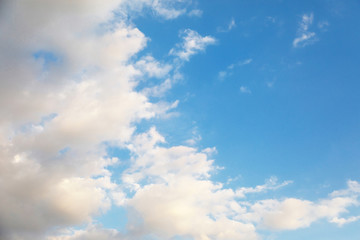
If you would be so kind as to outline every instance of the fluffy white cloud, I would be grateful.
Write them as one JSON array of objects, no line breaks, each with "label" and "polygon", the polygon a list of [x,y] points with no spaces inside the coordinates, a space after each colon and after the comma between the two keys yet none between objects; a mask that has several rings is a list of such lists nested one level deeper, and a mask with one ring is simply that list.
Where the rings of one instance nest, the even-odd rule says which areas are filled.
[{"label": "fluffy white cloud", "polygon": [[[137,122],[159,116],[167,116],[169,110],[175,108],[179,103],[151,102],[148,96],[159,96],[171,87],[174,80],[179,77],[171,64],[163,63],[149,56],[134,61],[134,56],[145,47],[148,40],[140,30],[122,19],[115,19],[112,12],[142,11],[145,7],[168,19],[185,14],[190,1],[140,0],[135,1],[65,0],[59,1],[33,0],[1,1],[5,9],[0,16],[0,102],[0,238],[8,240],[23,239],[74,240],[141,239],[148,235],[164,239],[181,236],[202,240],[211,239],[257,239],[256,226],[263,226],[274,229],[293,229],[306,226],[323,217],[339,225],[359,219],[355,216],[345,217],[340,215],[358,202],[359,183],[351,180],[348,189],[334,192],[330,198],[316,202],[288,198],[282,201],[274,200],[265,200],[252,203],[240,202],[247,194],[275,189],[288,183],[277,184],[275,179],[254,188],[228,189],[211,180],[211,175],[217,168],[210,156],[214,149],[199,150],[189,146],[168,146],[164,137],[152,127],[148,133],[134,134]],[[113,202],[129,210],[129,223],[126,235],[114,229],[105,229],[92,223],[94,217],[107,211]],[[182,43],[170,52],[183,60],[187,60],[194,54],[205,50],[208,45],[215,43],[215,39],[209,36],[204,37],[191,30],[184,30]],[[118,164],[119,159],[108,156],[107,145],[128,148],[131,152],[130,166],[121,175],[121,182],[114,182],[109,167]],[[153,77],[163,79],[163,83],[137,91],[139,81]],[[76,231],[71,227],[87,224],[87,228]]]},{"label": "fluffy white cloud", "polygon": [[136,62],[135,66],[141,70],[142,70],[142,72],[146,73],[148,77],[153,77],[162,78],[168,75],[172,67],[170,64],[162,64],[157,61],[151,56],[146,56]]},{"label": "fluffy white cloud", "polygon": [[152,184],[144,187],[137,191],[136,195],[127,203],[135,210],[141,214],[143,222],[140,226],[142,231],[146,233],[154,233],[162,239],[169,239],[175,236],[188,236],[194,239],[257,239],[255,228],[252,224],[248,224],[233,220],[227,216],[243,211],[242,207],[232,199],[233,192],[228,189],[224,189],[208,180],[201,180],[187,176],[182,176],[170,181],[166,184]]},{"label": "fluffy white cloud", "polygon": [[131,166],[123,173],[123,185],[115,188],[129,189],[132,193],[127,196],[114,188],[111,183],[107,182],[108,188],[118,191],[121,205],[128,208],[130,215],[127,235],[121,235],[117,231],[91,227],[73,233],[52,238],[50,239],[92,239],[96,236],[100,239],[142,239],[150,235],[157,239],[170,239],[176,236],[189,237],[193,239],[260,239],[256,232],[257,227],[275,230],[291,230],[310,226],[313,222],[324,219],[339,225],[358,220],[358,217],[341,218],[341,214],[346,213],[348,208],[358,204],[358,182],[349,181],[347,189],[333,192],[329,198],[314,202],[293,198],[287,198],[281,201],[274,199],[267,199],[253,203],[240,201],[237,198],[246,198],[247,194],[274,190],[289,184],[289,180],[279,184],[276,178],[270,178],[264,185],[234,190],[225,188],[219,183],[214,182],[209,179],[211,173],[215,168],[213,161],[208,159],[209,155],[214,150],[208,149],[200,152],[193,148],[182,146],[164,147],[165,139],[153,127],[149,132],[135,136],[128,147],[132,152]]},{"label": "fluffy white cloud", "polygon": [[210,36],[202,36],[198,33],[195,31],[190,29],[186,29],[179,35],[183,38],[183,42],[179,44],[174,48],[170,50],[170,54],[173,55],[177,56],[181,59],[187,61],[188,61],[191,56],[199,52],[205,51],[206,47],[209,45],[215,44],[216,42],[215,38],[214,38]]},{"label": "fluffy white cloud", "polygon": [[[93,216],[100,214],[110,208],[111,202],[109,192],[116,191],[118,187],[111,179],[111,173],[106,167],[116,164],[117,160],[107,156],[106,143],[122,144],[130,139],[135,129],[134,124],[142,119],[147,119],[163,114],[175,104],[159,103],[151,103],[145,94],[135,90],[139,80],[146,76],[163,77],[170,71],[171,66],[160,64],[150,56],[144,58],[133,64],[128,60],[146,46],[147,39],[141,31],[132,25],[115,18],[112,11],[124,7],[125,1],[113,0],[104,2],[99,0],[83,1],[48,1],[34,0],[26,1],[14,0],[0,3],[6,10],[0,16],[0,49],[2,53],[0,57],[0,190],[0,239],[29,239],[34,235],[34,239],[41,239],[43,234],[54,227],[69,226],[91,221]],[[161,1],[156,1],[164,10],[167,5]]]},{"label": "fluffy white cloud", "polygon": [[221,184],[212,182],[209,178],[212,171],[216,168],[208,157],[214,150],[209,149],[199,152],[196,148],[182,146],[164,147],[159,146],[160,143],[165,144],[165,139],[153,128],[147,133],[139,135],[134,139],[133,144],[128,146],[133,153],[132,164],[125,172],[122,179],[126,187],[136,194],[125,201],[125,205],[142,217],[129,222],[130,234],[136,235],[140,233],[144,235],[154,234],[161,239],[170,239],[176,236],[186,236],[196,239],[258,239],[253,224],[236,221],[232,217],[245,211],[235,200],[235,192],[230,189],[224,189]]},{"label": "fluffy white cloud", "polygon": [[260,239],[255,228],[264,228],[272,230],[292,230],[310,226],[313,222],[324,219],[339,225],[358,220],[358,217],[341,218],[341,215],[347,212],[349,207],[359,205],[358,198],[359,194],[358,189],[359,183],[349,180],[347,189],[333,192],[329,197],[315,202],[293,198],[285,198],[284,200],[268,199],[252,202],[238,201],[253,193],[260,193],[281,188],[291,183],[291,180],[278,183],[276,177],[270,178],[265,184],[254,187],[242,187],[235,190],[226,188],[222,184],[211,181],[210,176],[216,167],[209,157],[209,150],[199,151],[194,148],[182,146],[162,147],[166,140],[153,128],[147,133],[139,135],[134,139],[133,144],[128,146],[133,153],[131,168],[126,170],[123,176],[124,190],[127,189],[133,192],[122,204],[130,209],[138,217],[129,222],[130,233],[139,237],[152,234],[162,239],[170,239],[176,236],[185,236],[195,239]]},{"label": "fluffy white cloud", "polygon": [[[287,198],[281,201],[274,199],[270,199],[259,201],[253,204],[251,204],[248,212],[239,218],[243,220],[258,223],[261,227],[275,230],[293,230],[310,226],[312,223],[321,219],[325,219],[340,226],[346,223],[356,221],[360,218],[356,216],[351,216],[345,219],[339,216],[348,212],[348,208],[359,205],[359,193],[356,194],[348,194],[340,197],[336,197],[331,194],[329,198],[320,200],[317,202],[293,198]],[[353,183],[360,184],[349,180],[347,189],[340,191],[345,192],[351,191],[352,185]]]}]

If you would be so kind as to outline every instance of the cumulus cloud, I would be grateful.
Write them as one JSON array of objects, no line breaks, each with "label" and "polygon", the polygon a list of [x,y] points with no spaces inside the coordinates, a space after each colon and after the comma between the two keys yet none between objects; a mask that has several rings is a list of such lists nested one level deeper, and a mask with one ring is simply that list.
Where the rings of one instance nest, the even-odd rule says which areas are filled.
[{"label": "cumulus cloud", "polygon": [[[308,227],[314,222],[324,219],[332,223],[335,223],[340,226],[347,223],[359,220],[359,216],[352,216],[345,218],[340,217],[340,215],[348,212],[348,208],[356,206],[359,204],[359,192],[354,195],[352,194],[336,197],[332,194],[327,198],[314,202],[307,200],[292,198],[287,198],[283,200],[270,199],[262,200],[250,205],[248,212],[240,217],[240,219],[258,223],[260,227],[276,230],[291,230]],[[343,192],[347,192],[351,191],[351,185],[355,181],[348,181],[348,188],[340,191]]]},{"label": "cumulus cloud", "polygon": [[216,42],[215,38],[214,38],[210,36],[202,36],[198,33],[196,31],[189,29],[185,29],[187,30],[182,31],[180,35],[182,37],[183,41],[183,42],[179,44],[178,43],[176,47],[171,49],[169,53],[170,55],[174,55],[179,57],[179,58],[183,60],[188,61],[191,56],[199,52],[201,52],[205,51],[206,47],[209,45],[215,44]]},{"label": "cumulus cloud", "polygon": [[304,14],[299,24],[299,27],[297,32],[297,36],[293,41],[293,47],[303,47],[312,43],[316,41],[316,33],[309,30],[310,26],[313,24],[314,14],[312,13],[308,14]]},{"label": "cumulus cloud", "polygon": [[[283,200],[266,199],[252,203],[242,202],[248,194],[274,190],[289,183],[285,182],[278,184],[274,178],[262,185],[252,188],[231,189],[211,180],[212,173],[218,168],[211,158],[214,148],[199,149],[180,145],[170,146],[155,127],[144,133],[136,133],[136,124],[144,120],[168,115],[170,110],[176,108],[178,102],[150,101],[148,96],[159,96],[171,87],[172,80],[177,78],[172,64],[162,62],[149,55],[136,60],[137,54],[146,47],[148,38],[132,24],[120,19],[114,19],[114,11],[123,12],[148,8],[166,19],[174,18],[186,12],[187,1],[140,0],[136,1],[65,0],[59,1],[31,0],[11,0],[1,2],[6,9],[0,17],[0,80],[0,238],[8,240],[27,239],[69,240],[144,239],[149,236],[162,239],[169,239],[181,236],[200,240],[217,239],[259,239],[256,229],[259,225],[272,229],[294,229],[307,226],[318,219],[325,218],[340,225],[357,220],[358,216],[342,216],[350,207],[358,204],[359,182],[349,181],[347,189],[336,191],[329,198],[315,202],[291,198]],[[183,42],[170,52],[186,62],[194,54],[205,50],[208,45],[215,43],[215,39],[188,29],[183,32]],[[129,214],[128,226],[124,233],[114,229],[107,229],[94,223],[94,217],[109,211],[113,203],[127,209]],[[115,181],[110,167],[118,165],[120,160],[108,154],[109,145],[130,150],[129,166],[120,174],[120,179]],[[162,79],[162,83],[143,89],[139,89],[139,82],[153,78]]]},{"label": "cumulus cloud", "polygon": [[339,225],[358,220],[357,216],[342,219],[340,215],[347,212],[349,207],[358,205],[358,182],[349,180],[347,189],[336,191],[329,195],[329,198],[323,199],[316,202],[293,198],[287,198],[283,200],[267,199],[253,202],[239,201],[241,199],[246,199],[249,194],[260,193],[281,188],[291,183],[291,181],[285,181],[278,183],[277,177],[272,177],[262,185],[247,188],[243,187],[236,189],[225,188],[222,184],[211,181],[210,177],[217,168],[209,157],[211,153],[207,150],[199,151],[195,148],[182,146],[162,147],[166,140],[153,127],[149,132],[136,136],[133,144],[128,146],[132,153],[132,164],[123,176],[124,187],[131,190],[135,193],[124,201],[126,205],[141,218],[129,223],[129,229],[133,230],[133,234],[144,236],[154,234],[161,239],[170,239],[176,236],[186,236],[196,239],[259,239],[256,228],[266,228],[272,230],[291,230],[310,226],[313,222],[324,219]]},{"label": "cumulus cloud", "polygon": [[154,234],[161,239],[170,239],[176,236],[186,236],[196,239],[258,239],[255,228],[252,224],[234,220],[232,216],[245,211],[234,199],[235,194],[233,190],[223,188],[221,184],[212,182],[209,178],[216,168],[209,156],[213,150],[207,149],[200,151],[193,147],[175,146],[168,148],[159,146],[166,141],[153,127],[148,133],[137,136],[132,145],[128,146],[133,153],[132,166],[126,170],[122,178],[126,188],[133,190],[136,194],[126,200],[126,205],[142,217],[136,221],[129,223],[129,229],[133,231],[129,234]]},{"label": "cumulus cloud", "polygon": [[172,67],[170,64],[162,64],[160,63],[155,59],[151,56],[146,56],[137,61],[135,65],[139,70],[147,74],[146,75],[145,77],[151,77],[162,78],[168,75]]},{"label": "cumulus cloud", "polygon": [[[145,94],[135,90],[139,80],[146,77],[164,78],[171,69],[170,65],[160,63],[150,56],[145,57],[133,64],[129,59],[145,47],[148,40],[140,30],[126,22],[114,20],[113,11],[122,7],[125,2],[116,0],[108,1],[44,1],[38,0],[24,1],[2,1],[6,11],[1,14],[0,44],[2,53],[0,58],[0,188],[2,195],[0,202],[0,239],[28,239],[35,234],[38,240],[49,228],[74,225],[91,222],[93,217],[108,210],[111,205],[109,192],[117,191],[118,187],[111,179],[112,174],[107,168],[117,163],[117,159],[107,155],[106,143],[122,144],[130,140],[135,128],[134,124],[142,119],[148,119],[163,114],[177,104],[157,103],[150,102]],[[165,11],[167,5],[159,0],[153,6],[162,15],[170,14]]]}]

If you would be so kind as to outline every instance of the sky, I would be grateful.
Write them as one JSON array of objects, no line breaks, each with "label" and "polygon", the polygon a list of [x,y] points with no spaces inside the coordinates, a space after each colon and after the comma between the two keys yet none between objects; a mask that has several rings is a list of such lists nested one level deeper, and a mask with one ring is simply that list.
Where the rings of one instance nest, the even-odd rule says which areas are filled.
[{"label": "sky", "polygon": [[360,163],[360,2],[356,0],[341,1],[337,0],[127,0],[2,0],[0,7],[0,240],[296,240],[305,239],[328,240],[354,240],[360,236]]}]

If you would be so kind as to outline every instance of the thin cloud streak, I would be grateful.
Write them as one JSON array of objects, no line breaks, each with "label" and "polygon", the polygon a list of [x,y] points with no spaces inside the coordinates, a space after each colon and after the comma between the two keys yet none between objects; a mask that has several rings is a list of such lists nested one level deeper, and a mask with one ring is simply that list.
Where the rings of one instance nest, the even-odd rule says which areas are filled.
[{"label": "thin cloud streak", "polygon": [[307,45],[314,43],[316,40],[316,33],[314,32],[309,31],[310,26],[313,24],[314,16],[313,12],[309,14],[305,14],[303,15],[301,20],[299,23],[299,27],[297,33],[298,36],[293,40],[293,47],[297,48],[298,47],[304,47]]}]

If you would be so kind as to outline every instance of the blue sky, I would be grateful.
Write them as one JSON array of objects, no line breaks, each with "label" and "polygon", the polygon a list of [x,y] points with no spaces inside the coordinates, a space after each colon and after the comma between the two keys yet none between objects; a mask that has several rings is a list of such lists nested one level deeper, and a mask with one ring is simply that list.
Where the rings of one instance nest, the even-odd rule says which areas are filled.
[{"label": "blue sky", "polygon": [[[168,49],[178,41],[177,36],[182,29],[190,27],[204,34],[209,34],[217,39],[216,45],[208,47],[205,53],[194,56],[190,63],[186,63],[183,68],[184,80],[166,96],[170,99],[183,99],[178,108],[181,115],[176,121],[190,133],[194,128],[202,137],[200,146],[214,146],[218,149],[217,162],[226,166],[224,172],[232,175],[240,173],[248,184],[254,184],[266,175],[274,175],[300,180],[305,186],[317,184],[331,184],[340,187],[346,179],[357,179],[359,172],[359,153],[358,149],[359,137],[359,100],[357,75],[359,76],[359,47],[357,43],[359,37],[357,12],[359,5],[354,1],[343,3],[336,1],[305,1],[297,2],[275,1],[246,1],[204,2],[200,1],[198,7],[204,11],[200,18],[181,18],[171,21],[155,20],[150,16],[133,20],[137,26],[152,40],[145,52],[160,57],[167,57]],[[308,31],[316,33],[314,40],[308,41],[304,47],[294,47],[293,42],[298,36],[299,26],[304,15],[314,17]],[[178,136],[177,128],[166,125],[166,130]],[[241,86],[248,88],[251,93],[241,93]],[[222,78],[218,76],[221,71],[227,72],[226,77]],[[233,19],[235,24],[230,31],[229,25]],[[247,64],[241,64],[248,60],[252,61]]]},{"label": "blue sky", "polygon": [[65,240],[121,240],[125,239],[178,240],[292,240],[303,239],[350,240],[359,235],[360,205],[360,46],[360,3],[354,0],[274,1],[136,0],[88,0],[70,1],[17,0],[1,2],[0,20],[0,51],[0,153],[0,213],[0,238],[6,240],[24,239]]}]

